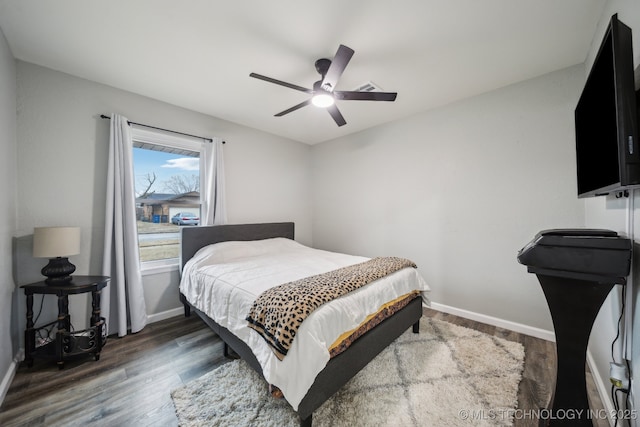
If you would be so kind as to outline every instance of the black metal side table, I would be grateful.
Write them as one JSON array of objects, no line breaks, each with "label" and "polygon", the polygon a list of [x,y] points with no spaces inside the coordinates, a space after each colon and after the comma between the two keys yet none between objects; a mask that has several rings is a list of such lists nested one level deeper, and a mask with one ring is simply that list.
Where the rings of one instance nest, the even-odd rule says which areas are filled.
[{"label": "black metal side table", "polygon": [[[104,344],[103,337],[104,318],[100,315],[100,302],[101,290],[107,286],[110,278],[105,276],[73,276],[73,280],[67,284],[58,286],[48,285],[43,281],[21,286],[26,294],[27,322],[25,333],[25,361],[29,367],[33,367],[33,359],[39,357],[53,359],[57,361],[59,369],[63,369],[65,360],[77,356],[93,354],[96,361],[99,360],[101,350]],[[91,292],[92,300],[92,314],[90,320],[90,328],[78,331],[71,331],[71,321],[68,308],[69,304],[68,295]],[[58,320],[35,328],[33,317],[33,294],[49,294],[58,296]],[[46,341],[36,346],[36,335],[37,331],[55,326],[57,327],[55,339]]]}]

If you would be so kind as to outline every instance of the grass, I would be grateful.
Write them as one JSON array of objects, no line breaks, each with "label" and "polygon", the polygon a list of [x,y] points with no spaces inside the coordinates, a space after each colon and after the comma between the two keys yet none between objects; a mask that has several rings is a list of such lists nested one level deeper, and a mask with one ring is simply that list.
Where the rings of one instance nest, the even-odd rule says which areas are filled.
[{"label": "grass", "polygon": [[166,259],[179,258],[180,243],[176,243],[159,246],[161,245],[143,247],[141,246],[139,250],[140,254],[140,262],[152,261],[162,259]]},{"label": "grass", "polygon": [[137,221],[138,234],[163,233],[176,233],[180,231],[180,226],[169,223],[156,223],[140,221]]},{"label": "grass", "polygon": [[[164,259],[179,258],[180,242],[179,238],[169,238],[139,243],[140,262],[143,262]],[[180,227],[170,223],[156,223],[137,221],[138,234],[171,233],[179,233]]]}]

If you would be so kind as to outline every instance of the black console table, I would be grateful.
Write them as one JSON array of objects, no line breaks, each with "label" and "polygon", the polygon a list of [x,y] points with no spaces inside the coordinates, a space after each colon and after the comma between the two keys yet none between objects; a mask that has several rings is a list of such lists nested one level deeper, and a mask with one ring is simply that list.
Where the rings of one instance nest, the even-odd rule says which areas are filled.
[{"label": "black console table", "polygon": [[587,229],[561,229],[541,231],[518,253],[518,262],[528,266],[528,272],[536,274],[546,297],[555,329],[558,366],[555,391],[549,425],[556,426],[566,425],[592,427],[591,415],[589,411],[585,373],[586,353],[591,329],[601,306],[615,284],[625,285],[630,269],[632,242],[628,239],[620,237],[614,231]]},{"label": "black console table", "polygon": [[[26,297],[26,313],[27,323],[25,333],[25,361],[29,367],[33,366],[33,358],[40,357],[57,360],[58,368],[63,370],[65,360],[76,356],[93,354],[96,361],[99,360],[101,350],[104,344],[103,339],[103,331],[104,319],[100,315],[100,298],[101,290],[106,287],[110,279],[104,276],[73,276],[72,282],[64,285],[47,285],[44,281],[21,286],[24,290]],[[92,314],[90,320],[90,328],[78,331],[71,331],[71,321],[68,309],[68,295],[87,293],[91,291],[92,299]],[[58,317],[55,321],[35,328],[33,317],[33,294],[49,294],[58,296]],[[45,329],[57,327],[55,339],[45,341],[40,346],[36,346],[36,332]]]}]

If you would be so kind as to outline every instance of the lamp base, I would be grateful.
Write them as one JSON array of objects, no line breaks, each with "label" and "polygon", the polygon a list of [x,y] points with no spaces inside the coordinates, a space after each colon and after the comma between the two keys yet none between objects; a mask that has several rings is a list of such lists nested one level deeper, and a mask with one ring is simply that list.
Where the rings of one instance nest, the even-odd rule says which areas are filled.
[{"label": "lamp base", "polygon": [[70,263],[67,257],[58,257],[56,258],[51,258],[46,266],[42,268],[41,273],[42,275],[48,278],[44,280],[46,284],[56,286],[69,284],[72,280],[71,274],[76,271],[76,266]]}]

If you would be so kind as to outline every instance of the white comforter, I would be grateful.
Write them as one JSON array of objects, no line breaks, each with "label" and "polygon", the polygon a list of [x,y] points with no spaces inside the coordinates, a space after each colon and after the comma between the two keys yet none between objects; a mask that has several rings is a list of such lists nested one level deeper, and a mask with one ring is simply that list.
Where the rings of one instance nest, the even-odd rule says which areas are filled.
[{"label": "white comforter", "polygon": [[430,290],[415,268],[403,269],[322,306],[315,310],[302,324],[290,350],[284,360],[280,361],[260,335],[248,327],[246,318],[253,302],[262,292],[277,285],[365,261],[367,258],[311,249],[285,237],[247,242],[232,241],[210,245],[199,250],[193,258],[186,263],[182,275],[180,290],[191,304],[237,336],[251,348],[262,368],[265,379],[271,384],[277,385],[295,411],[318,374],[329,361],[329,348],[341,334],[357,327],[369,315],[376,312],[384,304],[414,290],[423,291],[423,300],[427,303],[425,292]]}]

